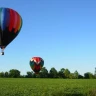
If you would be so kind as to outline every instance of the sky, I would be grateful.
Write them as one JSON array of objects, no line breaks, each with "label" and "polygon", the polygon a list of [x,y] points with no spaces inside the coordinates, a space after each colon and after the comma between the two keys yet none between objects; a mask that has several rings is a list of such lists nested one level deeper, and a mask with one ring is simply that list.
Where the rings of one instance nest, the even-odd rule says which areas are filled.
[{"label": "sky", "polygon": [[8,71],[11,69],[17,69],[22,72],[20,73],[25,75],[27,71],[32,71],[29,64],[29,61],[32,57],[37,56],[42,57],[44,60],[44,67],[46,67],[49,71],[53,66],[58,71],[62,68],[68,68],[72,73],[76,70],[82,75],[86,72],[91,72],[94,74],[95,69],[96,65],[96,0],[0,0],[0,7],[4,7],[11,8],[18,12],[22,18],[23,22],[23,24],[19,34],[6,48],[4,52],[5,52],[5,54],[0,56],[0,72],[4,71],[2,72]]}]

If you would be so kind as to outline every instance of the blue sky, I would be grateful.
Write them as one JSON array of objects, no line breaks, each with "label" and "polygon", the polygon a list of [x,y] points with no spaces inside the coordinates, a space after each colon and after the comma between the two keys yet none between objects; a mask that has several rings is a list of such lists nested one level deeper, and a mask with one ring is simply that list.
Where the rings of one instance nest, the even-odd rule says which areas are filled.
[{"label": "blue sky", "polygon": [[21,16],[23,20],[23,25],[21,30],[18,36],[6,47],[4,56],[0,56],[0,63],[1,67],[0,68],[0,72],[3,71],[8,71],[11,69],[17,69],[21,71],[21,74],[26,74],[27,71],[31,71],[31,69],[29,65],[29,61],[32,57],[36,56],[40,56],[44,59],[45,63],[44,67],[46,67],[49,71],[51,67],[55,67],[58,71],[62,68],[68,68],[73,73],[76,69],[80,74],[84,74],[86,72],[90,72],[94,73],[94,72],[96,65],[96,0],[0,0],[0,7],[6,7],[11,8],[17,11]]}]

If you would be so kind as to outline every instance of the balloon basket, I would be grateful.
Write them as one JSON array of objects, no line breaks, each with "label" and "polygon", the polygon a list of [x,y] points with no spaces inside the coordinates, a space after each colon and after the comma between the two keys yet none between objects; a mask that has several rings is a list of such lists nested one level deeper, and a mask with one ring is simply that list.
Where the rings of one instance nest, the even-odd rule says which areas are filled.
[{"label": "balloon basket", "polygon": [[1,52],[1,55],[4,55],[4,52]]},{"label": "balloon basket", "polygon": [[4,48],[1,48],[1,55],[4,55]]}]

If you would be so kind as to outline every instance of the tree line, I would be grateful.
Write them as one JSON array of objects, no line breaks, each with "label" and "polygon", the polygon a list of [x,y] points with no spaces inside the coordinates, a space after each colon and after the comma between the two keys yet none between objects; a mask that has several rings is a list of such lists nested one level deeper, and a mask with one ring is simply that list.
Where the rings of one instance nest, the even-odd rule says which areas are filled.
[{"label": "tree line", "polygon": [[46,67],[43,67],[39,73],[40,74],[36,74],[32,71],[28,71],[27,70],[26,75],[22,75],[19,73],[22,73],[18,70],[16,69],[12,69],[8,71],[10,72],[0,72],[0,77],[3,78],[61,78],[68,79],[66,78],[71,79],[96,79],[96,74],[91,74],[93,73],[89,72],[84,73],[84,76],[80,75],[77,70],[73,73],[71,73],[69,69],[67,69],[61,68],[58,72],[53,66],[49,71],[48,73],[48,69],[47,71]]}]

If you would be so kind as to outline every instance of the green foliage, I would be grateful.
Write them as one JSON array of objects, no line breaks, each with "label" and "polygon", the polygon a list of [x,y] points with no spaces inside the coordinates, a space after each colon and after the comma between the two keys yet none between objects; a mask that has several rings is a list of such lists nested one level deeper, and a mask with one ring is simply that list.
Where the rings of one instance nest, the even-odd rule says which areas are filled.
[{"label": "green foliage", "polygon": [[24,75],[21,75],[19,70],[15,69],[8,70],[10,71],[8,72],[0,72],[0,77],[3,78],[61,78],[66,79],[64,78],[71,79],[85,79],[83,78],[88,79],[96,79],[95,73],[94,75],[90,72],[88,72],[84,73],[84,76],[80,75],[77,70],[73,73],[70,72],[69,69],[67,69],[61,68],[60,71],[57,71],[54,67],[49,70],[49,73],[48,70],[47,71],[46,67],[43,67],[40,71],[39,74],[35,74],[32,70],[31,72],[29,71],[25,72],[28,74]]},{"label": "green foliage", "polygon": [[96,77],[90,72],[86,72],[85,74],[84,72],[84,78],[88,79],[92,79]]},{"label": "green foliage", "polygon": [[36,79],[30,78],[1,78],[0,81],[0,96],[96,96],[96,79],[48,79],[34,78]]},{"label": "green foliage", "polygon": [[16,69],[11,69],[9,72],[9,77],[16,78],[20,77],[20,71]]},{"label": "green foliage", "polygon": [[26,77],[28,78],[32,78],[33,76],[33,72],[29,72],[28,70]]},{"label": "green foliage", "polygon": [[58,77],[60,78],[64,78],[65,77],[64,73],[65,69],[64,68],[60,68],[62,69],[58,72]]},{"label": "green foliage", "polygon": [[9,77],[9,73],[7,72],[5,72],[4,76],[7,77]]},{"label": "green foliage", "polygon": [[48,70],[44,67],[43,67],[40,72],[40,77],[43,78],[48,78]]},{"label": "green foliage", "polygon": [[58,76],[57,70],[53,67],[54,68],[51,68],[49,73],[49,77],[53,78],[57,78]]},{"label": "green foliage", "polygon": [[75,79],[78,79],[79,74],[77,70],[74,72],[74,75]]},{"label": "green foliage", "polygon": [[70,73],[69,76],[70,79],[75,79],[74,73]]},{"label": "green foliage", "polygon": [[84,77],[83,76],[79,74],[78,77],[78,79],[83,79]]},{"label": "green foliage", "polygon": [[65,69],[64,72],[66,78],[69,78],[70,72],[68,69]]},{"label": "green foliage", "polygon": [[0,76],[0,77],[4,77],[5,76],[3,71],[2,73],[1,71]]}]

